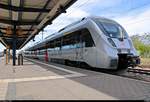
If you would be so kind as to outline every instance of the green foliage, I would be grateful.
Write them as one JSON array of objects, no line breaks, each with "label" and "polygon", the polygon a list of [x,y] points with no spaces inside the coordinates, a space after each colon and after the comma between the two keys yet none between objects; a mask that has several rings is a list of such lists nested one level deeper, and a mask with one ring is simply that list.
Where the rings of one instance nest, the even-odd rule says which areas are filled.
[{"label": "green foliage", "polygon": [[140,52],[141,57],[146,58],[150,58],[150,45],[146,45],[144,44],[140,41],[139,40],[138,38],[134,37],[132,37],[132,39],[134,46],[136,49],[137,50]]}]

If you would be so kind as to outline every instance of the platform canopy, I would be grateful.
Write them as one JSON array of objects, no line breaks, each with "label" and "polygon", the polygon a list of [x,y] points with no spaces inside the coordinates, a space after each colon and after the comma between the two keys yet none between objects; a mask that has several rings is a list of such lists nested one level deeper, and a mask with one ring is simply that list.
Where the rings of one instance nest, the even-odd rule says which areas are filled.
[{"label": "platform canopy", "polygon": [[45,27],[50,24],[52,24],[52,21],[56,18],[62,13],[65,13],[67,8],[77,1],[78,0],[0,0],[0,40],[3,45],[10,48],[11,50],[13,47],[13,40],[16,39],[16,49],[20,49],[32,39]]}]

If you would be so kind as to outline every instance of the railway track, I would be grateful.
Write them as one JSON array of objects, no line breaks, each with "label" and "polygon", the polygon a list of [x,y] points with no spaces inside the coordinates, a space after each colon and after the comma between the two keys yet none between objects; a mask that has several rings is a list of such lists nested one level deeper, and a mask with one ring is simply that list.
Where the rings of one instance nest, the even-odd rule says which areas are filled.
[{"label": "railway track", "polygon": [[128,68],[127,72],[137,73],[142,74],[150,75],[150,70],[137,69],[133,68]]},{"label": "railway track", "polygon": [[125,77],[134,79],[141,80],[148,82],[150,82],[150,70],[146,70],[133,68],[129,68],[126,70],[120,71],[108,70],[96,68],[94,68],[90,66],[84,65],[86,66],[78,66],[74,64],[70,64],[66,66],[70,66],[84,69],[92,71],[100,72],[103,73],[115,75],[123,77]]},{"label": "railway track", "polygon": [[[117,71],[119,72],[112,70],[107,70],[96,68],[95,68],[88,66],[80,66],[72,64],[66,64],[68,65],[64,64],[61,64],[63,65],[74,67],[79,68],[86,70],[98,72],[109,74],[115,75],[123,77],[132,78],[133,79],[142,80],[148,82],[150,82],[150,70],[146,70],[133,68],[128,68],[127,70],[123,71]],[[51,62],[53,63],[60,64],[62,63]]]},{"label": "railway track", "polygon": [[138,80],[147,81],[145,82],[150,82],[150,70],[146,70],[133,68],[128,68],[126,72],[121,74],[115,74],[119,76],[135,79]]}]

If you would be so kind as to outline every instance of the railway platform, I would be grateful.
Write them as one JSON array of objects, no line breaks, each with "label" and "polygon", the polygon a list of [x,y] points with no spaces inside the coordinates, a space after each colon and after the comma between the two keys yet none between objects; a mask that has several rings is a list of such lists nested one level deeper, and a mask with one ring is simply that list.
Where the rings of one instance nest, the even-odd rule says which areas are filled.
[{"label": "railway platform", "polygon": [[24,59],[24,65],[22,66],[12,66],[12,64],[5,65],[4,58],[0,58],[0,100],[144,100],[149,101],[150,99],[150,83],[138,80],[122,77],[103,73],[84,69],[71,67],[69,66],[60,65],[52,63],[46,63],[38,61],[39,60]]}]

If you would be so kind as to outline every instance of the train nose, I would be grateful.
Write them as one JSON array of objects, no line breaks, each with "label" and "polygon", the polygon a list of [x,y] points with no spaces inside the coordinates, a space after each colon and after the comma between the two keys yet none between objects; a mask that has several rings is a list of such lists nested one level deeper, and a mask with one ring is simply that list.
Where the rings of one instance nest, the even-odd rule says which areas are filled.
[{"label": "train nose", "polygon": [[123,39],[123,41],[118,40],[120,39],[112,38],[112,40],[113,40],[115,44],[118,49],[130,49],[130,45],[128,41],[128,39]]}]

